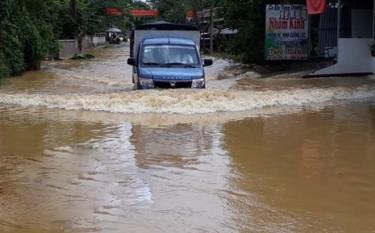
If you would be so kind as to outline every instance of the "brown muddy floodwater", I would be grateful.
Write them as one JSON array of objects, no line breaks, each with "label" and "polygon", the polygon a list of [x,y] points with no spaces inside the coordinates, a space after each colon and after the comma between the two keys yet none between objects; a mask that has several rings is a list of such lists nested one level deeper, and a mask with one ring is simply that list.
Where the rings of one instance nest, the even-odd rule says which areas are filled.
[{"label": "brown muddy floodwater", "polygon": [[216,60],[216,65],[207,70],[208,81],[206,90],[162,90],[132,91],[129,68],[126,64],[128,46],[95,49],[96,60],[88,61],[63,61],[46,63],[41,71],[29,72],[22,76],[0,80],[0,232],[21,233],[97,232],[112,233],[134,232],[139,233],[194,232],[375,232],[375,80],[371,77],[316,79],[234,79],[216,80],[217,75],[231,63],[224,60]]}]

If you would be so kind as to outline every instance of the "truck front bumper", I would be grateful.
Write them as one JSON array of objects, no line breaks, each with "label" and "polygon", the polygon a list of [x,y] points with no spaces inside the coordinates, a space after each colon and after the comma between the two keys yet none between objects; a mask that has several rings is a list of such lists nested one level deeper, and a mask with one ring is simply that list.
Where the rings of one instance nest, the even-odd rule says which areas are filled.
[{"label": "truck front bumper", "polygon": [[159,88],[205,88],[205,80],[203,79],[194,79],[192,80],[154,80],[154,87]]}]

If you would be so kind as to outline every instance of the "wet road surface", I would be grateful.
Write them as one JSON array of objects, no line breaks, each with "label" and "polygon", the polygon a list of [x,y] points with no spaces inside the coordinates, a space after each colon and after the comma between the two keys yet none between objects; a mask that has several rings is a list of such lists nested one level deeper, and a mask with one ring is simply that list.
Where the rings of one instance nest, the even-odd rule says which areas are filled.
[{"label": "wet road surface", "polygon": [[224,60],[216,60],[216,65],[207,70],[208,81],[206,90],[166,90],[132,91],[130,68],[126,64],[128,46],[95,50],[96,59],[91,61],[66,61],[46,63],[41,71],[29,72],[21,76],[0,81],[0,232],[22,233],[79,232],[320,232],[375,232],[375,82],[372,77],[317,79],[306,80],[294,79],[232,79],[217,80],[217,75],[232,64]]}]

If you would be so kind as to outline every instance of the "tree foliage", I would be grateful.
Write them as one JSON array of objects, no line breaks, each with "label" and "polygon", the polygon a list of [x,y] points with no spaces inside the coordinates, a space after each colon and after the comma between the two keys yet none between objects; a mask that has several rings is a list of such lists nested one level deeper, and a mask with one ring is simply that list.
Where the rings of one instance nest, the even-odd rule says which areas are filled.
[{"label": "tree foliage", "polygon": [[225,22],[227,26],[238,30],[238,34],[232,40],[228,47],[228,51],[238,56],[243,62],[250,63],[260,63],[264,61],[264,46],[265,24],[265,8],[267,4],[279,4],[284,3],[301,4],[301,0],[243,0],[239,1],[223,0],[223,9],[225,9]]},{"label": "tree foliage", "polygon": [[119,8],[125,11],[134,7],[149,7],[145,3],[128,0],[20,0],[0,0],[0,78],[6,76],[19,74],[25,70],[38,68],[41,60],[49,56],[54,57],[58,56],[59,48],[57,39],[68,39],[81,38],[87,34],[92,34],[105,31],[105,29],[111,26],[118,26],[124,30],[133,24],[123,16],[107,16],[104,10],[108,7],[114,7]]},{"label": "tree foliage", "polygon": [[31,2],[35,4],[43,0],[18,0],[20,1],[4,0],[2,4],[0,16],[0,59],[0,77],[2,76],[18,74],[27,69],[38,68],[41,60],[49,54],[53,54],[58,51],[58,47],[51,26],[46,22],[48,13],[47,10],[42,12],[42,8],[36,8]]},{"label": "tree foliage", "polygon": [[243,62],[248,63],[260,63],[264,61],[264,45],[265,23],[265,10],[266,4],[273,4],[290,3],[299,4],[304,3],[300,0],[239,0],[237,1],[229,0],[156,0],[150,0],[151,4],[155,7],[160,10],[161,18],[174,22],[184,22],[185,12],[189,9],[195,8],[198,10],[207,9],[212,5],[215,7],[220,7],[221,11],[224,15],[224,23],[223,27],[227,27],[238,30],[238,32],[230,41],[225,44],[225,48],[226,52],[233,54]]},{"label": "tree foliage", "polygon": [[[41,60],[48,56],[56,56],[59,49],[57,39],[68,39],[79,38],[87,34],[102,32],[109,27],[116,26],[126,30],[134,25],[142,23],[149,18],[137,18],[129,16],[128,11],[132,9],[143,9],[154,8],[160,10],[160,19],[181,23],[185,21],[186,12],[192,9],[197,10],[208,9],[211,5],[221,8],[224,15],[224,27],[238,29],[238,33],[226,46],[226,51],[235,55],[246,63],[263,62],[264,54],[265,4],[292,3],[301,3],[301,0],[241,0],[237,1],[229,0],[150,0],[146,1],[128,0],[7,0],[0,0],[0,77],[18,74],[27,69],[38,68]],[[104,10],[109,7],[120,8],[125,12],[125,16],[107,16]]]},{"label": "tree foliage", "polygon": [[236,4],[229,0],[224,0],[224,8],[226,9],[225,16],[225,21],[227,26],[238,30],[238,34],[234,37],[229,46],[228,50],[241,58],[242,61],[247,62],[258,62],[262,60],[263,54],[263,40],[262,40],[264,33],[264,14],[265,0],[250,0],[236,1]]},{"label": "tree foliage", "polygon": [[169,22],[181,23],[185,21],[185,17],[186,11],[192,8],[192,1],[190,0],[177,0],[179,1],[171,0],[150,0],[149,2],[152,6],[160,11],[160,18],[164,20],[171,21]]}]

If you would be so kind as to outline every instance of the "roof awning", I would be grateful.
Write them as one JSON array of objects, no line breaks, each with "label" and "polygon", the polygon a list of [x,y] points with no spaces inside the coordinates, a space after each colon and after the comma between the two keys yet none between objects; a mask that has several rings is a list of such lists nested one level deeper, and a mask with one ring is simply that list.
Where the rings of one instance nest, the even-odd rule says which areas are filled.
[{"label": "roof awning", "polygon": [[123,32],[118,28],[110,28],[105,31],[107,32],[114,32],[118,33]]}]

